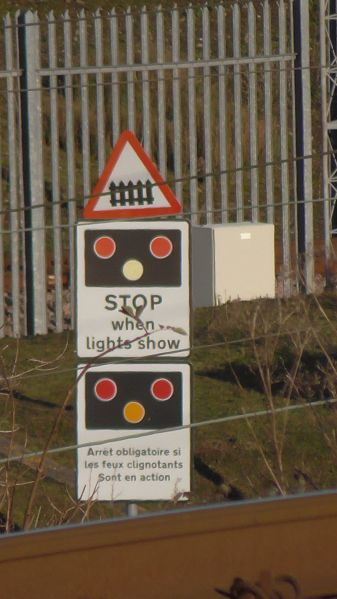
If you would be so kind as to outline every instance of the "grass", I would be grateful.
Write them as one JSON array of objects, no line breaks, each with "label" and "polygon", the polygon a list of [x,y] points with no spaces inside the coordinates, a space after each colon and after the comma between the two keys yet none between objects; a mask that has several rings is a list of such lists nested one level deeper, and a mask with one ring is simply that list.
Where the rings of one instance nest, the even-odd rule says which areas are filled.
[{"label": "grass", "polygon": [[[336,294],[328,293],[318,299],[314,297],[299,297],[288,300],[260,300],[252,302],[234,302],[215,308],[197,310],[195,314],[194,343],[199,348],[192,352],[191,359],[194,369],[192,412],[194,422],[254,412],[269,409],[271,415],[202,426],[193,432],[193,484],[189,504],[210,503],[227,500],[238,493],[240,497],[258,497],[328,488],[336,486],[337,469],[336,410],[330,405],[277,414],[276,408],[335,396],[337,343],[335,333],[337,329]],[[73,334],[53,334],[46,336],[22,339],[18,343],[12,339],[3,339],[1,343],[2,386],[0,420],[0,431],[10,430],[14,423],[18,430],[12,436],[13,443],[35,450],[42,450],[57,412],[74,380],[76,363]],[[76,501],[73,486],[57,483],[46,476],[38,486],[31,526],[45,526],[67,522],[110,517],[125,512],[126,507],[123,502],[88,505]],[[21,526],[35,473],[25,465],[9,463],[1,466],[0,512],[10,515],[11,520]],[[75,438],[74,397],[64,415],[52,445],[58,447],[74,443]],[[51,456],[58,465],[74,469],[76,455],[72,451]],[[138,509],[149,511],[172,507],[170,502],[153,503],[142,502]],[[0,441],[8,437],[8,433],[0,433]]]}]

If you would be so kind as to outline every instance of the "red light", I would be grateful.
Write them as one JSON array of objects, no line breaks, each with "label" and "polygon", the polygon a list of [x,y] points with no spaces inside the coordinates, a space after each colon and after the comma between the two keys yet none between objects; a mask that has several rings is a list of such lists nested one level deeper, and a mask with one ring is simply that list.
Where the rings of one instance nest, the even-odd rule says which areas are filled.
[{"label": "red light", "polygon": [[117,386],[115,382],[111,379],[107,378],[102,378],[96,382],[94,390],[96,397],[101,401],[111,401],[116,396],[117,392]]},{"label": "red light", "polygon": [[104,259],[108,259],[113,256],[116,250],[116,244],[114,240],[110,237],[106,236],[102,236],[97,238],[94,244],[94,251],[96,255],[100,258]]},{"label": "red light", "polygon": [[173,394],[174,390],[173,384],[167,379],[163,378],[159,378],[154,381],[151,386],[151,393],[154,398],[159,401],[165,401],[171,398]]},{"label": "red light", "polygon": [[161,259],[167,258],[171,254],[173,249],[173,245],[171,241],[168,237],[164,236],[155,236],[150,243],[150,251],[152,255],[156,258]]}]

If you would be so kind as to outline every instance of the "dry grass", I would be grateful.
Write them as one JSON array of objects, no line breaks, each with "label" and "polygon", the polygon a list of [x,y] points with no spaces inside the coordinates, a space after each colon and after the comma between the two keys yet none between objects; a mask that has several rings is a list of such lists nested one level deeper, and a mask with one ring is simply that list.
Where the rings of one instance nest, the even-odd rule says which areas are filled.
[{"label": "dry grass", "polygon": [[[331,293],[320,297],[298,298],[290,300],[261,300],[253,302],[233,302],[218,308],[197,310],[195,321],[195,345],[207,344],[207,348],[193,351],[192,358],[195,371],[192,409],[193,421],[236,415],[243,417],[239,420],[205,426],[196,430],[193,436],[194,469],[192,491],[188,504],[209,503],[335,487],[337,478],[336,410],[332,404],[314,407],[314,400],[335,398],[337,369],[336,318],[337,296]],[[18,448],[37,449],[46,453],[29,464],[24,456],[15,463],[7,459],[0,465],[0,509],[3,529],[8,532],[16,526],[30,528],[109,517],[123,512],[126,508],[124,502],[106,503],[84,502],[77,498],[72,484],[53,481],[50,477],[46,450],[50,447],[72,444],[74,440],[74,373],[71,369],[72,338],[66,351],[59,351],[65,336],[59,336],[58,347],[54,336],[20,341],[18,354],[12,339],[4,341],[1,353],[0,451],[9,458],[18,453]],[[72,470],[75,465],[74,452],[52,456],[61,473],[64,466]],[[170,502],[151,504],[142,502],[140,510],[152,510],[174,507]],[[44,349],[51,341],[55,346],[43,362],[32,361],[33,354],[42,356]],[[57,398],[58,409],[38,403]],[[305,403],[309,407],[296,411],[278,411]],[[22,394],[33,398],[28,405],[18,397],[18,389]],[[264,411],[269,413],[262,417],[250,417],[251,413]]]}]

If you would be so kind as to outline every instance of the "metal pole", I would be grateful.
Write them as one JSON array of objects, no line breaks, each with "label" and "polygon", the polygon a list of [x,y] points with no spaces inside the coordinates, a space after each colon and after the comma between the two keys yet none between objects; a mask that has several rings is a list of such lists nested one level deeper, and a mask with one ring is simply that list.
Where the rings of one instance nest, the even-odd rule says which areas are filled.
[{"label": "metal pole", "polygon": [[27,334],[47,334],[46,281],[45,234],[45,218],[43,205],[44,199],[44,188],[43,161],[41,79],[38,71],[40,67],[39,46],[39,23],[37,15],[29,11],[19,15],[19,49],[20,67],[22,71],[20,83],[23,181],[25,213],[25,230],[26,289],[27,305]]},{"label": "metal pole", "polygon": [[128,503],[127,506],[127,513],[128,517],[137,517],[138,515],[138,508],[137,504],[133,503]]},{"label": "metal pole", "polygon": [[310,55],[309,32],[309,0],[293,0],[293,20],[294,50],[296,54],[294,75],[295,99],[296,145],[296,189],[297,211],[297,246],[299,257],[299,266],[302,279],[300,283],[303,290],[307,292],[314,292],[314,250],[313,227],[312,154],[311,98],[310,79]]},{"label": "metal pole", "polygon": [[328,96],[329,100],[328,107],[329,105],[328,121],[327,125],[328,129],[329,145],[333,153],[330,157],[330,185],[329,194],[332,200],[331,219],[331,233],[335,236],[337,232],[337,215],[336,204],[337,194],[336,175],[337,153],[337,133],[336,129],[337,115],[336,75],[335,71],[337,59],[337,21],[336,17],[337,5],[337,0],[328,0],[327,5],[327,10],[328,24],[327,22],[329,45],[329,52],[326,58],[328,60],[329,84]]}]

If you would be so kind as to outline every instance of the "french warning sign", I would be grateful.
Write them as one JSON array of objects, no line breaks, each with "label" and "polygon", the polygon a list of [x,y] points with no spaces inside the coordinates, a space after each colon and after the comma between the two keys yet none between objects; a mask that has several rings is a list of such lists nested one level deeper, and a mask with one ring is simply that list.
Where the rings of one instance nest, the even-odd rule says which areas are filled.
[{"label": "french warning sign", "polygon": [[185,221],[142,221],[89,223],[84,221],[77,224],[77,355],[82,358],[98,357],[111,358],[127,357],[138,358],[167,355],[174,357],[183,357],[189,355],[190,339],[189,235],[189,224]]},{"label": "french warning sign", "polygon": [[164,181],[156,167],[132,132],[126,130],[121,135],[112,151],[110,157],[100,178],[97,183],[89,200],[84,209],[83,215],[85,219],[113,219],[138,218],[176,214],[181,213],[181,205],[170,188]]},{"label": "french warning sign", "polygon": [[[79,365],[78,373],[86,369],[77,386],[77,440],[79,445],[86,445],[78,448],[77,489],[78,498],[104,500],[185,500],[190,490],[190,385],[191,372],[189,364],[142,363],[102,364],[88,369],[83,365]],[[164,430],[174,428],[178,430]]]}]

